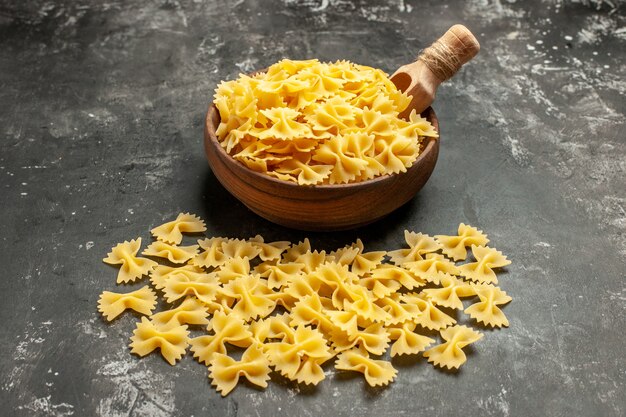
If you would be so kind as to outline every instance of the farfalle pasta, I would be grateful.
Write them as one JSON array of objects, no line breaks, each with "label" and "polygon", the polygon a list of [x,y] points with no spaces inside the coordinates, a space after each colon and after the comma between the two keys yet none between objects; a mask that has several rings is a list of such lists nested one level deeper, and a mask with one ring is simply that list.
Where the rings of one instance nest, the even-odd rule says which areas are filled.
[{"label": "farfalle pasta", "polygon": [[144,286],[138,290],[127,293],[117,293],[106,291],[101,294],[98,304],[98,309],[106,319],[108,321],[113,320],[126,310],[131,309],[141,314],[150,315],[156,306],[157,300],[156,293],[148,286]]},{"label": "farfalle pasta", "polygon": [[[121,265],[117,283],[128,283],[148,275],[151,284],[127,293],[102,292],[97,309],[109,322],[129,308],[143,315],[131,339],[131,352],[142,357],[158,349],[165,360],[173,366],[185,355],[188,346],[197,361],[207,366],[210,382],[224,397],[235,389],[242,377],[258,387],[266,387],[274,372],[298,384],[317,385],[325,378],[325,370],[335,357],[336,370],[361,372],[370,386],[385,386],[395,379],[397,371],[387,359],[405,355],[422,355],[435,366],[456,369],[467,361],[462,348],[484,336],[464,324],[462,313],[481,326],[505,327],[510,324],[501,308],[512,299],[496,285],[498,270],[511,262],[500,252],[487,246],[486,235],[471,226],[460,224],[458,236],[435,236],[405,230],[406,247],[387,251],[365,252],[361,239],[331,251],[315,250],[307,238],[296,244],[281,240],[267,241],[259,234],[248,239],[221,237],[200,238],[195,245],[182,246],[186,233],[199,233],[205,222],[190,213],[182,213],[176,219],[152,230],[155,239],[143,253],[156,259],[138,258],[141,238],[115,246],[104,262]],[[243,146],[248,163],[270,148],[276,155],[315,152],[318,142],[336,137],[339,127],[333,123],[349,124],[362,119],[368,134],[375,137],[372,147],[392,146],[398,139],[389,124],[373,116],[389,113],[403,96],[382,97],[372,90],[366,76],[345,64],[333,69],[333,74],[351,81],[343,83],[327,82],[324,71],[311,69],[309,64],[285,63],[282,69],[255,79],[264,96],[250,101],[250,88],[232,85],[235,106],[246,126],[279,118],[274,134],[287,135],[293,131],[310,128],[311,138],[266,142],[250,140],[233,118],[227,141],[233,150]],[[354,142],[341,143],[343,156],[331,166],[339,173],[348,173],[353,155],[360,155],[374,170],[376,159],[361,152],[370,140],[354,134]],[[255,112],[255,105],[269,110],[281,104],[298,112],[313,106],[313,126],[304,117],[295,124],[285,118],[290,111]],[[469,246],[476,261],[458,265],[453,260],[465,256]],[[303,79],[295,78],[286,84],[281,80],[302,72]],[[349,104],[357,94],[361,112]],[[321,104],[319,97],[328,97],[335,106]],[[402,162],[403,152],[393,152],[393,157]],[[408,127],[405,136],[421,134]],[[321,166],[302,163],[306,170]],[[319,83],[311,92],[308,81]],[[155,313],[157,304],[164,307]]]},{"label": "farfalle pasta", "polygon": [[182,233],[198,233],[206,231],[206,226],[203,220],[196,216],[188,213],[180,213],[175,220],[166,223],[156,227],[151,230],[152,235],[160,241],[171,244],[180,244],[183,236]]},{"label": "farfalle pasta", "polygon": [[268,386],[267,382],[270,378],[270,371],[269,362],[261,347],[257,344],[253,344],[243,352],[241,360],[237,361],[224,354],[218,353],[214,354],[209,367],[209,376],[218,391],[224,397],[233,390],[239,381],[240,376],[244,377],[253,384],[264,388]]},{"label": "farfalle pasta", "polygon": [[266,72],[251,76],[241,74],[237,80],[221,82],[215,91],[214,102],[220,116],[220,123],[216,131],[218,139],[228,154],[254,171],[265,173],[280,180],[294,182],[302,185],[335,184],[362,181],[381,175],[405,172],[419,156],[424,137],[438,137],[433,125],[413,111],[406,120],[398,116],[410,104],[410,97],[397,89],[383,71],[345,61],[322,63],[316,60],[294,61],[285,59],[269,67]]},{"label": "farfalle pasta", "polygon": [[121,265],[117,277],[117,283],[126,283],[136,281],[146,275],[159,264],[149,259],[136,256],[141,246],[141,238],[133,240],[126,241],[115,246],[103,261],[112,265]]}]

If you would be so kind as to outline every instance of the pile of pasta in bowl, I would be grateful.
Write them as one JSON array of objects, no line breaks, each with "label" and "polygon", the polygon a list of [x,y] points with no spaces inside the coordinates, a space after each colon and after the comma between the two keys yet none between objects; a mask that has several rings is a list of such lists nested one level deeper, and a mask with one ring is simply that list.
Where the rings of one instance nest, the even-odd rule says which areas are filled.
[{"label": "pile of pasta in bowl", "polygon": [[297,61],[285,59],[254,75],[240,75],[238,79],[220,83],[215,91],[214,104],[219,112],[220,122],[216,134],[221,145],[229,155],[252,170],[263,173],[278,179],[304,185],[335,184],[359,182],[383,175],[405,172],[419,156],[425,137],[439,137],[431,123],[413,111],[405,119],[400,117],[410,103],[411,98],[396,88],[383,71],[345,61],[322,63],[317,60]]},{"label": "pile of pasta in bowl", "polygon": [[[243,378],[260,387],[267,387],[272,371],[298,383],[316,385],[326,378],[323,367],[334,366],[339,372],[360,372],[370,386],[385,386],[395,379],[397,372],[390,359],[400,355],[421,355],[439,368],[458,369],[467,359],[462,349],[484,337],[479,328],[508,326],[509,322],[500,307],[512,299],[498,287],[497,270],[511,263],[502,253],[488,246],[489,240],[482,231],[464,224],[460,225],[456,235],[430,235],[405,231],[406,246],[392,251],[366,251],[361,240],[331,252],[313,250],[308,239],[296,244],[285,241],[267,242],[260,236],[247,239],[212,237],[197,240],[197,244],[181,245],[184,233],[202,233],[206,225],[196,216],[182,213],[174,220],[151,230],[155,239],[141,252],[141,237],[115,245],[103,262],[119,266],[117,284],[138,283],[149,277],[149,284],[133,291],[119,292],[104,291],[99,298],[98,309],[107,321],[113,321],[128,309],[144,316],[137,323],[130,345],[132,353],[143,357],[157,350],[169,364],[175,365],[190,349],[196,359],[207,367],[211,383],[223,396],[232,391]],[[459,311],[467,315],[465,322],[476,324],[478,329],[460,323]],[[155,312],[159,296],[165,309]],[[468,258],[468,247],[474,260],[458,264]]]}]

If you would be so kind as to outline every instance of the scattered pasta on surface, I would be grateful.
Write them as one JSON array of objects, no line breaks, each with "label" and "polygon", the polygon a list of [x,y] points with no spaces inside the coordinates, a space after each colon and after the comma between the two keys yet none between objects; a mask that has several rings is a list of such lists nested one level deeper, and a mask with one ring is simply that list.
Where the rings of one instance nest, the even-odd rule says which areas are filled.
[{"label": "scattered pasta on surface", "polygon": [[[117,281],[119,285],[149,275],[150,284],[128,293],[102,292],[97,309],[109,322],[129,308],[144,316],[137,324],[130,343],[132,353],[143,357],[156,350],[173,366],[188,352],[207,368],[211,384],[224,396],[233,391],[242,379],[264,389],[275,372],[298,384],[317,385],[326,378],[325,368],[333,366],[337,371],[361,373],[369,386],[386,386],[398,376],[392,362],[402,355],[422,356],[437,367],[456,370],[466,362],[464,347],[481,339],[484,335],[468,325],[496,328],[509,326],[509,322],[501,308],[512,299],[497,286],[496,271],[511,263],[501,252],[487,246],[487,236],[474,227],[460,224],[457,236],[434,236],[405,230],[406,247],[388,251],[367,251],[361,240],[329,252],[315,250],[308,239],[295,244],[285,241],[267,241],[259,235],[247,239],[219,237],[201,238],[196,245],[180,246],[186,233],[197,233],[205,226],[201,218],[183,212],[175,220],[151,230],[156,239],[142,253],[157,258],[161,263],[136,256],[141,247],[141,238],[117,244],[103,261],[121,266]],[[286,120],[273,134],[283,134],[286,128],[305,129]],[[468,246],[474,260],[458,265],[455,260],[466,258]],[[266,112],[268,118],[283,117],[277,112]],[[155,312],[159,297],[165,307]],[[279,83],[264,88],[282,88]],[[290,88],[300,88],[296,82]]]},{"label": "scattered pasta on surface", "polygon": [[219,142],[229,155],[252,170],[266,174],[280,180],[289,181],[302,185],[333,184],[363,181],[382,175],[405,172],[419,156],[424,137],[439,137],[431,123],[413,111],[406,120],[399,117],[411,101],[410,97],[398,90],[383,71],[345,61],[322,63],[317,60],[295,61],[285,59],[269,67],[265,72],[250,76],[242,73],[237,80],[221,82],[215,91],[214,102],[220,116],[220,123],[216,131]]}]

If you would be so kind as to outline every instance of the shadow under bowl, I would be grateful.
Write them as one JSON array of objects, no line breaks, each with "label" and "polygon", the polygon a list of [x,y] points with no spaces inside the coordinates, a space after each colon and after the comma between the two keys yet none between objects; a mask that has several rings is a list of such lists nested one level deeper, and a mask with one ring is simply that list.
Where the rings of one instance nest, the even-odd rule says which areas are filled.
[{"label": "shadow under bowl", "polygon": [[[211,169],[221,184],[235,197],[255,213],[270,221],[287,227],[308,231],[331,231],[352,229],[374,222],[384,217],[410,200],[425,184],[433,172],[439,152],[439,138],[425,138],[422,151],[412,166],[403,173],[380,176],[366,181],[345,184],[305,186],[277,179],[262,173],[251,170],[228,154],[218,141],[216,130],[220,122],[219,112],[215,106],[211,104],[206,115],[204,133],[205,152]],[[433,109],[429,107],[422,114],[435,128],[439,132],[438,120]]]}]

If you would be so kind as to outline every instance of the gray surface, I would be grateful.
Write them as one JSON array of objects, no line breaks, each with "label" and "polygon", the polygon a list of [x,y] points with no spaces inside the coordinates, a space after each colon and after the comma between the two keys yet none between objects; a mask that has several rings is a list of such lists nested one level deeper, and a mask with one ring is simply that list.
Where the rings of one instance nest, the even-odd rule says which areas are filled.
[{"label": "gray surface", "polygon": [[[401,415],[622,416],[625,412],[625,357],[626,153],[624,118],[626,20],[617,0],[584,2],[478,0],[449,2],[309,0],[259,1],[12,1],[0,2],[0,237],[1,241],[0,318],[1,415],[277,415]],[[246,237],[259,233],[271,239],[299,239],[305,234],[277,227],[252,215],[217,184],[206,163],[201,142],[203,114],[217,81],[273,63],[284,56],[294,58],[347,59],[393,71],[455,22],[464,22],[477,33],[484,48],[478,57],[439,92],[436,107],[441,123],[441,155],[433,178],[412,202],[381,223],[353,232],[310,235],[315,246],[331,248],[361,236],[372,249],[399,246],[405,228],[431,233],[451,233],[460,221],[479,226],[514,261],[500,284],[515,300],[505,309],[511,328],[487,333],[458,375],[443,374],[422,360],[402,365],[396,382],[386,390],[368,390],[360,378],[340,378],[329,367],[327,379],[314,391],[276,382],[263,392],[242,385],[224,400],[209,386],[205,368],[188,356],[173,369],[156,354],[139,361],[125,348],[136,319],[131,314],[107,326],[95,311],[99,292],[113,288],[115,271],[100,261],[116,242],[138,236],[148,237],[148,229],[180,211],[193,211],[208,220],[209,234]]]}]

